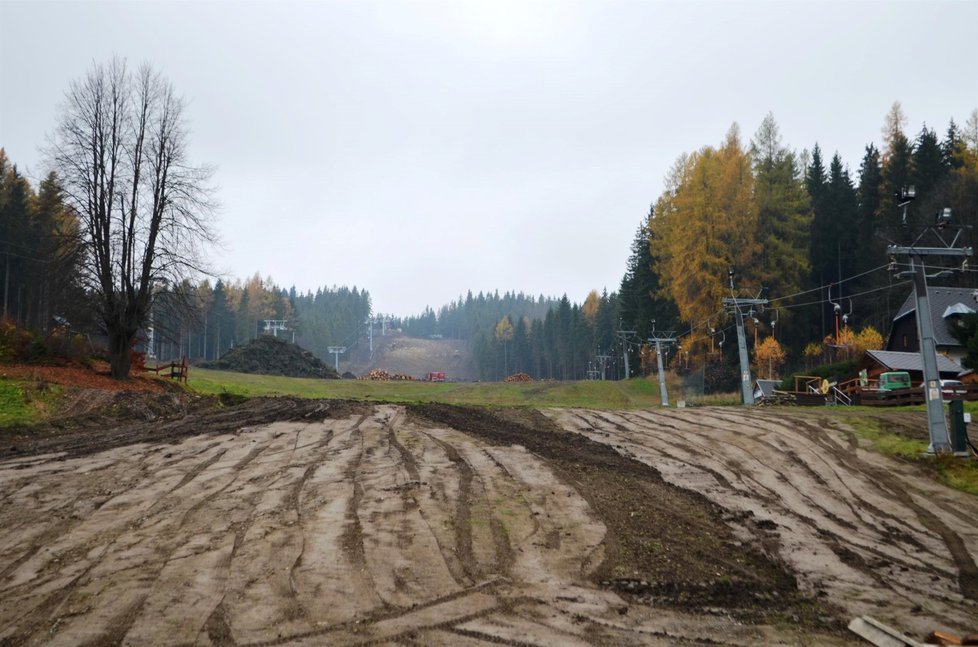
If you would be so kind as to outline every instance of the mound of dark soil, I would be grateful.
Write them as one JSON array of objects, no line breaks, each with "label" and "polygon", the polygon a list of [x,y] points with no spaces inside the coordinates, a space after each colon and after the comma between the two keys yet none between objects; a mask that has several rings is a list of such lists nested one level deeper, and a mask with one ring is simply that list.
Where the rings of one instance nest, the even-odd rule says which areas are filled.
[{"label": "mound of dark soil", "polygon": [[245,344],[231,349],[218,360],[199,364],[203,368],[208,368],[246,373],[295,377],[308,377],[330,379],[340,379],[336,371],[311,353],[294,344],[267,335],[263,335]]}]

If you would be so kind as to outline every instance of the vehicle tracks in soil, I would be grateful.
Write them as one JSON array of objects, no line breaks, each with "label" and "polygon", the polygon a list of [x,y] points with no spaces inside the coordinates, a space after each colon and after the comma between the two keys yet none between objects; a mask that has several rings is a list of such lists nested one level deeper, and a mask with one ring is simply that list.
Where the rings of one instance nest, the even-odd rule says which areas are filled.
[{"label": "vehicle tracks in soil", "polygon": [[[817,594],[821,591],[855,615],[866,613],[881,616],[904,628],[924,632],[935,622],[965,630],[968,618],[975,618],[978,608],[972,587],[978,537],[972,521],[978,509],[973,497],[941,487],[907,465],[860,449],[853,432],[813,421],[811,416],[778,414],[765,410],[694,409],[604,413],[576,411],[554,413],[555,419],[566,428],[599,438],[644,462],[658,466],[668,481],[697,489],[732,512],[727,521],[744,537],[765,532],[776,534],[777,541],[765,544],[780,553],[798,575],[804,588]],[[759,498],[755,486],[765,488]]]},{"label": "vehicle tracks in soil", "polygon": [[[628,430],[643,422],[603,414],[622,428],[575,411],[571,431],[586,418],[608,436],[599,442],[562,430],[538,413],[270,400],[156,425],[125,425],[106,434],[108,449],[81,431],[65,433],[58,441],[39,437],[0,466],[0,489],[6,496],[0,512],[0,644],[200,644],[204,645],[431,644],[693,644],[712,641],[739,644],[786,640],[779,617],[798,613],[797,635],[837,641],[834,625],[820,625],[801,608],[811,601],[797,594],[791,574],[726,525],[727,511],[703,496],[669,485],[641,457],[644,450]],[[608,438],[637,456],[624,458],[608,446]],[[679,464],[683,453],[672,447],[669,460]],[[780,597],[760,600],[755,594],[773,592]]]}]

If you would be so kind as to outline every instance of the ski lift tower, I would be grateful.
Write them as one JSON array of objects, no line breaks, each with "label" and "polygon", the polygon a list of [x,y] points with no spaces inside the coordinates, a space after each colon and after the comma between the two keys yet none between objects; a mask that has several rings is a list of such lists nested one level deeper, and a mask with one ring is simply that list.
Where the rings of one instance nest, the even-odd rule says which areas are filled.
[{"label": "ski lift tower", "polygon": [[655,332],[655,320],[652,320],[652,336],[648,341],[655,344],[660,387],[661,406],[668,407],[669,403],[664,370],[663,354],[666,345],[677,343],[677,339],[674,331],[660,332]]},{"label": "ski lift tower", "polygon": [[334,368],[338,374],[338,359],[339,355],[345,353],[348,347],[342,346],[328,346],[328,352],[334,355]]},{"label": "ski lift tower", "polygon": [[744,406],[750,406],[755,404],[753,390],[744,326],[744,314],[742,308],[744,306],[763,308],[769,301],[758,297],[752,298],[739,298],[734,295],[734,280],[735,270],[731,267],[728,271],[731,293],[731,298],[723,298],[723,305],[734,312],[736,324],[741,372],[742,399]]},{"label": "ski lift tower", "polygon": [[277,331],[285,331],[289,329],[287,320],[274,320],[266,319],[264,321],[265,331],[271,331],[274,337],[277,337]]},{"label": "ski lift tower", "polygon": [[[967,258],[973,255],[972,247],[955,247],[965,226],[951,226],[951,208],[945,208],[937,214],[935,225],[928,227],[908,246],[890,245],[887,250],[892,259],[891,268],[896,268],[896,258],[900,256],[904,264],[910,268],[896,274],[898,278],[912,277],[916,304],[916,318],[923,371],[923,393],[927,411],[930,442],[927,453],[950,453],[952,448],[946,422],[937,359],[936,340],[927,288],[927,278],[943,278],[953,275],[954,271],[949,267],[928,275],[926,262],[949,258],[961,258],[961,270],[967,269]],[[906,220],[906,205],[916,197],[912,186],[897,193],[897,198],[903,202],[897,205],[904,207],[904,224]],[[940,246],[917,246],[928,232]],[[947,242],[943,235],[948,227],[957,231],[951,241]]]},{"label": "ski lift tower", "polygon": [[[628,331],[619,329],[617,333],[621,340],[623,352],[624,370],[625,378],[626,380],[630,378],[629,360],[628,354],[629,346],[628,338],[637,334],[636,331]],[[621,327],[621,320],[620,325]]]}]

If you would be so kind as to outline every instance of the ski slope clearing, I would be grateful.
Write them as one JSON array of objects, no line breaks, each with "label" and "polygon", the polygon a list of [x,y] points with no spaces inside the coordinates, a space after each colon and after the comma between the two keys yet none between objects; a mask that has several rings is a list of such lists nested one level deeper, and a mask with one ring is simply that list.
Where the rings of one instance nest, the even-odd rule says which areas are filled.
[{"label": "ski slope clearing", "polygon": [[622,412],[499,410],[432,405],[387,405],[272,398],[207,411],[191,410],[171,420],[68,429],[52,436],[19,438],[15,452],[5,442],[0,463],[0,644],[394,645],[542,644],[843,644],[851,639],[844,628],[853,615],[868,614],[921,638],[936,627],[964,633],[977,616],[978,498],[939,486],[913,468],[865,450],[847,430],[807,414],[726,408]]}]

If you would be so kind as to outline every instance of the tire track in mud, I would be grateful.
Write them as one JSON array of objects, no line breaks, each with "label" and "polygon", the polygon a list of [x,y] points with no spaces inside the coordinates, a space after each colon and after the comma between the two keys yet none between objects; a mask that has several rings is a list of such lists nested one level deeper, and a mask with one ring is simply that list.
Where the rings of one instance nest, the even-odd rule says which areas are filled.
[{"label": "tire track in mud", "polygon": [[[177,532],[187,527],[191,520],[239,482],[243,471],[268,449],[282,434],[276,434],[252,448],[230,467],[230,476],[221,487],[206,494],[195,502],[186,510],[173,530]],[[178,553],[186,548],[200,532],[207,533],[206,529],[202,528],[183,533],[184,541],[175,541],[158,560],[154,568],[150,570],[149,577],[154,581],[159,581],[167,567],[172,563]],[[109,637],[113,636],[125,637],[132,629],[134,624],[143,612],[149,597],[148,592],[122,616],[115,622],[125,623],[125,627],[114,623],[109,623]],[[204,473],[226,455],[227,449],[222,447],[213,457],[196,465],[181,479],[180,483],[157,501],[170,497]],[[260,493],[245,497],[251,511],[246,520],[234,526],[234,539],[227,560],[229,565],[242,542],[245,535],[254,522],[254,506],[260,498]],[[204,450],[214,448],[214,443]],[[204,622],[205,627],[209,619],[209,615]]]},{"label": "tire track in mud", "polygon": [[[401,408],[383,420],[382,436],[395,469],[403,469],[408,479],[380,488],[386,492],[396,492],[401,502],[402,510],[390,511],[399,516],[401,527],[394,533],[397,538],[397,558],[412,561],[421,557],[412,554],[421,546],[428,545],[437,551],[440,563],[428,563],[433,586],[445,586],[436,574],[442,567],[454,586],[465,590],[476,580],[478,570],[473,554],[468,512],[471,484],[471,478],[466,479],[464,471],[468,466],[461,462],[456,451],[452,459],[453,449],[433,436],[405,423],[405,413]],[[427,452],[420,448],[418,457],[401,442],[400,436],[413,445],[421,440],[442,451],[452,466],[450,473],[434,471],[426,476],[419,467],[419,461],[428,459]],[[437,499],[433,495],[429,498],[424,487],[441,494]],[[455,482],[458,489],[445,491],[445,485]],[[450,510],[446,507],[453,499],[455,504]],[[413,566],[405,569],[409,573],[415,570]],[[445,526],[450,527],[450,534],[445,531]]]},{"label": "tire track in mud", "polygon": [[[733,538],[731,530],[721,520],[721,509],[701,495],[667,484],[651,466],[623,456],[604,443],[591,440],[582,435],[562,430],[540,413],[508,412],[520,421],[475,408],[440,405],[410,405],[409,410],[416,415],[498,445],[521,445],[545,462],[559,478],[577,491],[590,505],[591,511],[606,525],[605,556],[594,578],[625,593],[653,593],[658,603],[705,604],[738,601],[745,607],[754,607],[756,591],[779,591],[779,599],[790,607],[798,592],[792,575],[758,551],[742,546]],[[621,576],[635,571],[635,578]],[[731,570],[731,563],[738,563],[738,568]]]},{"label": "tire track in mud", "polygon": [[[41,558],[40,570],[45,571],[55,562],[76,563],[89,562],[85,568],[67,581],[62,583],[38,603],[35,608],[11,620],[17,622],[35,624],[35,619],[54,612],[65,604],[75,592],[80,582],[98,566],[98,559],[90,560],[91,550],[100,547],[103,556],[112,543],[88,541],[79,546],[69,546],[55,558]],[[31,546],[0,573],[0,580],[8,579],[20,568],[39,555],[42,550],[50,552],[50,545],[55,544],[72,530],[82,525],[71,522],[82,519],[71,513],[66,522],[55,522],[35,536]],[[71,510],[81,501],[91,495],[91,484],[85,484],[85,488],[60,506],[59,511]],[[39,585],[45,586],[57,578],[58,572],[51,575],[40,575]],[[123,470],[127,468],[122,461],[116,460],[109,465],[103,465],[101,469],[122,465]],[[61,463],[60,456],[41,462],[45,463],[56,462]],[[127,470],[130,474],[141,469],[141,464]],[[105,501],[100,501],[92,507],[97,511]],[[47,516],[65,518],[63,514],[54,513]],[[13,591],[24,587],[20,585],[12,585]],[[18,643],[17,633],[12,643]],[[0,644],[4,644],[5,640],[0,640]]]},{"label": "tire track in mud", "polygon": [[940,537],[947,548],[958,571],[958,582],[962,595],[973,602],[978,602],[978,568],[962,538],[934,513],[915,501],[904,487],[887,473],[869,465],[854,454],[845,454],[833,450],[820,442],[818,436],[813,434],[817,442],[834,454],[839,461],[852,467],[853,471],[864,473],[881,483],[905,506],[915,513],[923,526]]},{"label": "tire track in mud", "polygon": [[[808,503],[808,507],[821,517],[830,521],[849,532],[840,532],[826,528],[818,519],[800,514],[792,506],[781,506],[784,512],[822,533],[829,533],[841,543],[851,540],[852,533],[858,529],[857,522],[843,517],[829,509],[825,495],[830,493],[832,503],[847,508],[852,518],[868,526],[873,526],[872,519],[868,519],[855,501],[862,501],[859,495],[846,485],[846,480],[823,455],[811,451],[812,456],[831,471],[837,483],[849,496],[837,494],[836,489],[806,460],[796,450],[782,447],[766,438],[772,434],[780,437],[790,433],[803,444],[810,442],[809,438],[797,434],[788,427],[765,425],[761,414],[749,418],[733,412],[724,427],[720,425],[718,420],[713,424],[698,421],[697,426],[711,431],[725,432],[733,421],[760,432],[756,434],[745,432],[741,438],[741,442],[752,442],[766,448],[777,456],[789,459],[790,465],[800,470],[823,490],[820,496],[814,496],[805,491],[795,479],[781,478],[780,482],[791,488]],[[868,542],[861,547],[870,552],[876,552],[882,558],[899,560],[899,556],[887,555],[878,551]],[[766,499],[773,504],[784,500],[784,496],[779,491]],[[743,445],[718,438],[717,442],[738,447]],[[749,454],[761,465],[768,465],[753,454]]]},{"label": "tire track in mud", "polygon": [[[295,576],[296,569],[301,566],[306,544],[306,536],[300,504],[300,500],[303,488],[321,462],[323,457],[321,453],[317,453],[308,460],[302,475],[292,487],[285,503],[287,507],[295,511],[296,516],[302,542],[299,552],[289,569],[289,588],[297,606],[302,610],[304,616],[309,616],[298,598]],[[328,447],[334,436],[333,429],[328,429],[324,437],[315,443],[315,450],[318,452]],[[293,463],[299,448],[299,440],[302,434],[300,429],[296,436],[292,451]]]},{"label": "tire track in mud", "polygon": [[[730,481],[726,475],[716,469],[700,463],[696,466],[707,472],[716,479],[721,486],[733,490],[737,489]],[[631,434],[634,432],[619,424],[608,419],[605,415],[595,412],[589,412],[597,419],[612,425],[617,431]],[[680,427],[663,422],[655,419],[654,424],[670,429],[678,433],[685,432]],[[703,458],[710,462],[717,462],[710,453],[704,446],[692,443],[694,446],[703,448],[700,453]],[[663,451],[669,458],[684,463],[689,462],[678,454],[671,452],[667,452]],[[575,412],[575,415],[589,424],[593,424],[583,413]],[[758,494],[763,498],[764,494]]]},{"label": "tire track in mud", "polygon": [[473,468],[465,461],[454,447],[447,443],[435,438],[429,434],[424,434],[442,448],[458,473],[458,494],[456,500],[454,524],[454,546],[455,554],[460,562],[466,576],[470,582],[479,576],[477,561],[474,556],[471,520],[471,511],[472,485],[474,477]]},{"label": "tire track in mud", "polygon": [[[792,421],[808,431],[806,435],[789,428],[774,428],[773,433],[790,434],[802,442],[807,442],[823,449],[838,465],[847,470],[845,480],[835,471],[849,497],[833,493],[835,503],[847,506],[860,521],[860,532],[851,534],[835,533],[821,527],[816,528],[820,536],[842,562],[913,605],[919,605],[921,601],[936,598],[955,601],[933,591],[932,579],[954,580],[954,573],[938,565],[946,559],[908,532],[894,528],[908,528],[902,514],[883,510],[876,506],[857,489],[844,484],[856,474],[871,491],[878,490],[889,498],[901,501],[903,488],[888,476],[884,479],[879,478],[878,470],[867,469],[868,465],[857,458],[854,450],[841,449],[845,445],[853,446],[852,442],[841,445],[822,429],[803,421]],[[931,554],[933,559],[925,561],[905,550],[898,550],[894,539]],[[885,566],[922,574],[919,578],[893,578],[885,573]],[[955,617],[944,613],[945,622],[955,623]],[[746,423],[749,419],[741,414],[732,416]],[[861,507],[870,512],[870,516],[856,512]],[[751,416],[750,423],[757,425],[761,422]],[[849,433],[837,429],[844,439]]]},{"label": "tire track in mud", "polygon": [[[745,434],[744,438],[768,447],[777,454],[790,459],[791,464],[804,472],[817,484],[828,492],[822,492],[822,496],[814,497],[803,492],[790,481],[792,487],[808,501],[810,509],[818,510],[820,515],[848,531],[844,533],[829,530],[816,520],[799,514],[789,507],[778,506],[786,513],[811,526],[821,534],[833,537],[838,547],[851,540],[852,533],[859,527],[855,522],[843,518],[828,509],[825,503],[825,494],[832,492],[834,503],[848,508],[853,518],[868,526],[876,528],[871,519],[867,519],[854,500],[859,501],[879,513],[875,516],[885,516],[897,521],[896,517],[878,510],[851,488],[846,485],[846,481],[834,466],[823,456],[813,452],[813,456],[832,471],[838,483],[850,496],[839,496],[835,494],[835,488],[805,460],[794,450],[781,448],[760,436]],[[882,559],[899,562],[909,565],[915,563],[910,559],[902,560],[900,556],[877,550],[868,539],[860,547]],[[789,429],[776,427],[763,430],[764,435],[794,433]],[[756,429],[761,421],[751,418],[749,422]],[[724,431],[720,426],[713,427],[703,424],[703,428]],[[767,498],[772,504],[780,501],[783,497]],[[844,553],[839,557],[848,557],[852,553]],[[911,543],[920,544],[911,537]],[[802,440],[809,442],[808,438],[803,436]],[[737,418],[735,413],[731,418]],[[658,419],[652,418],[658,424]]]},{"label": "tire track in mud", "polygon": [[[877,517],[883,520],[888,519],[903,526],[903,518],[879,508],[857,490],[849,485],[852,477],[852,471],[840,471],[846,466],[839,458],[850,454],[854,455],[857,445],[853,442],[847,443],[847,449],[841,449],[831,436],[826,434],[825,430],[803,420],[795,420],[795,424],[808,430],[808,434],[798,434],[792,429],[784,427],[774,429],[774,433],[788,433],[803,441],[825,449],[835,462],[829,461],[825,455],[815,452],[813,447],[812,453],[825,467],[831,471],[837,485],[842,491],[837,498],[840,503],[847,506],[855,518],[859,518],[864,523],[871,526]],[[753,424],[757,421],[740,415],[741,424]],[[841,437],[855,441],[854,436],[838,429]],[[920,547],[920,542],[908,534],[907,542]],[[806,463],[800,466],[813,473],[817,472]],[[823,427],[835,428],[834,425],[827,425],[823,420]],[[871,513],[866,516],[865,511]],[[739,416],[730,416],[735,419]]]},{"label": "tire track in mud", "polygon": [[[861,538],[855,532],[862,529],[853,522],[842,518],[828,509],[827,501],[849,508],[853,516],[866,523],[851,500],[835,494],[835,490],[795,451],[782,449],[762,437],[772,433],[777,433],[780,429],[763,429],[760,435],[745,434],[744,438],[768,447],[776,453],[789,459],[790,466],[801,470],[822,488],[819,496],[804,495],[807,506],[819,515],[849,532],[829,529],[816,518],[801,513],[799,509],[780,498],[771,501],[770,505],[784,515],[797,520],[810,528],[845,565],[856,569],[874,581],[877,586],[888,588],[895,593],[903,595],[877,569],[873,568],[858,554],[849,549],[848,545],[856,544],[859,549],[884,562],[896,562],[908,568],[917,566],[914,560],[875,548],[873,536]],[[723,427],[703,421],[703,428],[718,431],[724,431]],[[791,483],[794,491],[801,493],[801,489],[790,479],[782,482]],[[751,418],[752,427],[757,429],[760,421]],[[844,487],[844,480],[836,474],[839,482]],[[736,419],[737,415],[732,413],[731,420]],[[782,434],[789,431],[781,429]],[[850,487],[845,490],[851,492]]]},{"label": "tire track in mud", "polygon": [[[323,451],[327,450],[334,437],[334,429],[327,429],[322,438],[302,446],[298,445],[304,430],[300,428],[295,431],[295,439],[292,446],[290,465],[295,464],[296,455],[299,449],[312,446],[316,453],[306,460],[306,465],[300,478],[292,484],[285,500],[285,507],[296,512],[302,545],[295,559],[289,569],[289,590],[293,599],[292,603],[299,611],[303,618],[309,615],[298,598],[294,575],[301,562],[305,549],[305,532],[302,532],[302,512],[299,504],[303,487],[323,459]],[[228,611],[224,601],[230,589],[227,583],[220,599],[208,616],[201,630],[214,645],[230,647],[236,645],[228,618]],[[251,512],[246,521],[236,526],[234,543],[225,567],[229,574],[233,561],[244,541],[245,537],[255,521],[255,508],[256,500],[251,500]],[[366,416],[361,416],[354,428],[358,426]]]},{"label": "tire track in mud", "polygon": [[[930,610],[950,626],[960,622],[959,600],[934,591],[933,580],[954,581],[957,573],[957,588],[966,600],[976,600],[968,588],[975,579],[975,566],[964,539],[934,513],[918,504],[898,479],[859,458],[854,449],[858,444],[851,432],[837,429],[834,435],[796,416],[790,424],[766,412],[727,411],[725,417],[698,410],[694,412],[655,412],[585,415],[575,411],[570,414],[575,423],[596,428],[596,435],[615,429],[604,441],[613,444],[618,436],[625,439],[632,454],[651,447],[676,461],[677,456],[660,444],[691,454],[678,459],[700,470],[709,458],[689,447],[694,444],[702,453],[704,446],[693,438],[716,433],[715,442],[731,447],[727,439],[731,429],[737,429],[737,446],[755,442],[760,452],[753,456],[772,455],[788,462],[777,469],[784,474],[802,473],[803,478],[781,481],[797,491],[808,478],[813,487],[803,501],[817,516],[838,524],[832,530],[794,508],[772,500],[774,508],[804,522],[839,559],[881,588],[906,601],[907,610],[929,600],[941,600],[952,606]],[[906,515],[895,509],[881,510],[867,495],[894,501],[921,520],[921,525],[949,550],[954,572],[941,566],[949,560],[932,542],[922,543],[905,524]],[[610,422],[616,414],[638,425],[635,429]],[[696,424],[683,426],[663,422],[694,417]],[[833,506],[847,509],[849,517],[844,519],[829,509]],[[711,448],[713,455],[730,456],[730,450]],[[923,560],[912,552],[925,549],[932,557]],[[663,427],[682,435],[681,440],[662,432]],[[956,519],[964,513],[954,508]],[[825,470],[831,483],[818,470]],[[911,572],[901,576],[898,571]],[[654,460],[654,453],[646,460]]]},{"label": "tire track in mud", "polygon": [[351,441],[359,446],[359,450],[356,460],[350,463],[345,472],[346,479],[353,485],[353,494],[348,503],[345,515],[346,526],[340,538],[340,546],[355,568],[363,573],[376,591],[376,586],[370,574],[367,563],[363,541],[363,530],[359,519],[358,510],[364,495],[363,488],[357,477],[364,451],[363,434],[361,430],[362,420],[350,432]]},{"label": "tire track in mud", "polygon": [[[744,447],[711,438],[701,438],[700,434],[690,433],[690,429],[663,421],[664,416],[648,412],[633,415],[622,411],[612,414],[589,412],[597,420],[615,428],[623,438],[617,442],[624,442],[644,453],[650,448],[639,440],[655,443],[655,452],[695,471],[702,471],[711,475],[720,486],[720,490],[728,492],[752,507],[755,500],[763,502],[765,509],[775,509],[809,526],[816,525],[813,521],[790,510],[783,506],[781,497],[776,489],[751,475],[740,460],[721,461],[715,457],[726,455],[717,449],[716,444],[732,449],[739,455],[745,455],[758,465],[765,464]],[[775,530],[777,524],[759,517],[747,506],[746,515],[726,513],[723,517],[726,522],[736,521],[749,530],[750,542],[756,541],[765,554],[780,560],[781,545],[780,536]],[[638,429],[649,426],[670,429],[674,434],[642,434]],[[729,479],[719,468],[710,467],[711,464],[722,466],[730,475]],[[634,427],[618,423],[613,416],[618,416]],[[735,570],[742,570],[742,566],[732,562],[729,567]],[[712,499],[709,493],[717,488],[706,486],[707,498]],[[740,485],[734,485],[732,478],[736,478]]]},{"label": "tire track in mud", "polygon": [[[255,460],[268,446],[270,442],[254,448],[232,467],[234,474],[221,488],[209,493],[202,499],[197,501],[184,512],[175,530],[185,529],[190,519],[234,484],[244,468]],[[102,637],[107,644],[116,644],[127,635],[142,612],[149,597],[147,593],[115,622],[108,623],[110,633]],[[178,484],[168,491],[152,505],[148,513],[166,498],[170,497],[196,479],[227,454],[227,449],[220,449],[209,458],[197,464],[185,474]],[[194,538],[194,532],[185,533],[186,540],[182,542],[174,542],[164,556],[160,557],[149,574],[154,581],[158,581],[176,554]],[[234,553],[246,531],[246,527],[238,527],[235,532],[235,536],[228,561],[233,560]],[[206,446],[203,451],[211,450],[215,445]],[[119,636],[118,641],[112,640],[112,636]],[[254,521],[251,515],[249,522]]]},{"label": "tire track in mud", "polygon": [[[139,568],[143,578],[158,579],[178,551],[196,553],[195,547],[184,548],[196,532],[185,532],[182,541],[171,542],[166,536],[176,538],[180,527],[196,527],[195,517],[236,485],[250,465],[264,453],[275,453],[268,450],[282,433],[278,433],[251,449],[226,469],[230,474],[221,477],[220,488],[203,491],[204,496],[193,502],[172,525],[164,529],[162,544],[156,544],[165,551]],[[100,567],[106,556],[121,536],[133,527],[128,521],[116,526],[108,535],[104,530],[97,537],[98,545],[102,547],[101,555],[93,556],[84,544],[72,548],[70,553],[63,553],[61,557],[65,559],[76,553],[79,560],[87,554],[88,568],[47,599],[35,604],[31,612],[17,621],[23,630],[21,634],[14,634],[14,638],[30,636],[45,618],[57,613],[59,606],[72,598],[80,585],[87,586],[92,570]],[[141,506],[143,511],[138,525],[144,525],[148,519],[151,524],[157,510],[162,509],[160,514],[168,514],[172,505],[166,502],[181,494],[183,489],[226,456],[227,450],[212,443],[196,451],[201,454],[210,451],[212,455],[190,467],[174,486],[168,488],[148,506]],[[143,593],[134,604],[127,607],[126,613],[118,615],[104,627],[103,637],[126,635],[148,598]],[[243,538],[254,519],[254,506],[260,498],[260,492],[239,499],[253,510],[244,522],[235,522],[231,529],[235,537],[233,553],[241,545]],[[322,448],[329,442],[327,438],[317,443]],[[209,521],[201,529],[206,534]],[[111,572],[122,573],[117,568]]]},{"label": "tire track in mud", "polygon": [[[685,609],[716,604],[752,622],[794,610],[795,595],[787,575],[760,555],[743,572],[713,555],[710,563],[698,564],[703,554],[736,550],[724,540],[721,509],[660,481],[656,471],[576,434],[562,432],[535,413],[500,414],[462,410],[469,425],[408,424],[395,406],[378,406],[370,413],[316,430],[301,424],[269,428],[258,425],[213,444],[204,434],[185,447],[175,446],[172,460],[156,448],[137,450],[147,468],[142,478],[156,489],[108,506],[101,514],[123,511],[131,534],[119,543],[135,557],[89,558],[119,589],[103,589],[87,608],[79,596],[18,634],[34,641],[57,621],[61,643],[89,632],[94,644],[171,642],[222,645],[450,643],[470,640],[507,645],[539,644],[537,639],[568,643],[623,644],[629,630],[608,634],[594,618],[618,619],[623,601],[607,588],[633,599],[636,594]],[[402,572],[412,597],[380,595],[377,581],[389,592],[391,562],[414,558],[439,570],[453,558],[463,565],[463,578],[434,577],[408,562]],[[645,568],[671,553],[656,552],[646,563],[635,556],[659,549],[643,544],[662,539],[691,554],[692,569],[675,560],[660,571]],[[608,559],[595,509],[611,520],[608,542],[618,542],[620,552]],[[784,591],[786,602],[772,602],[759,611],[751,590]],[[404,530],[431,536],[404,547],[389,538]],[[93,575],[82,574],[80,593],[97,596]],[[128,595],[145,584],[151,591],[136,599]],[[668,536],[669,524],[685,523],[678,535]],[[717,580],[728,573],[736,579],[728,588]],[[152,498],[152,515],[140,502]],[[681,541],[689,537],[700,543],[692,548]],[[586,583],[605,581],[605,591]]]},{"label": "tire track in mud", "polygon": [[[800,514],[793,507],[781,505],[782,496],[767,497],[768,501],[779,508],[785,514],[793,517],[809,526],[823,537],[832,537],[831,547],[843,561],[852,566],[857,566],[881,585],[888,585],[875,569],[870,568],[844,545],[853,541],[852,533],[858,528],[855,523],[842,518],[826,508],[824,495],[831,493],[833,502],[849,508],[853,515],[871,528],[877,528],[859,515],[857,505],[847,497],[835,496],[834,491],[822,477],[795,451],[784,449],[757,435],[746,433],[742,437],[742,441],[754,442],[769,447],[774,453],[790,459],[792,465],[813,476],[813,480],[828,491],[816,498],[801,492],[792,479],[790,487],[803,496],[812,510],[818,510],[820,515],[850,532],[846,533],[829,530],[817,520]],[[909,567],[916,567],[915,560],[877,549],[873,544],[875,540],[870,538],[859,542],[859,548],[881,559],[896,562]],[[748,428],[757,429],[761,421],[756,416],[748,418],[737,414],[731,414],[727,424],[741,418],[739,422]],[[871,505],[850,488],[845,486],[845,480],[836,472],[836,478],[852,497],[868,506]],[[640,417],[652,424],[660,424],[661,415],[645,414]],[[788,428],[762,429],[762,434],[793,433]],[[725,431],[721,426],[713,426],[698,420],[697,427],[719,431]],[[883,515],[899,523],[899,517],[878,511]],[[689,440],[689,429],[673,428],[686,433],[685,439]],[[719,439],[715,441],[729,446],[729,441]],[[829,465],[828,461],[822,457],[823,464]],[[808,437],[801,438],[808,443]],[[837,451],[831,455],[838,457]],[[763,465],[763,460],[757,463]]]}]

